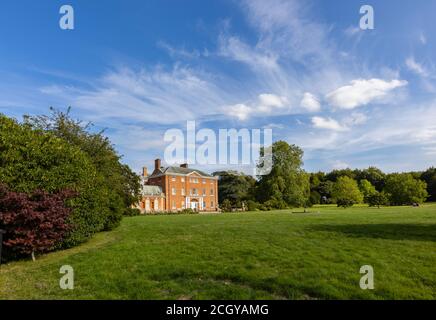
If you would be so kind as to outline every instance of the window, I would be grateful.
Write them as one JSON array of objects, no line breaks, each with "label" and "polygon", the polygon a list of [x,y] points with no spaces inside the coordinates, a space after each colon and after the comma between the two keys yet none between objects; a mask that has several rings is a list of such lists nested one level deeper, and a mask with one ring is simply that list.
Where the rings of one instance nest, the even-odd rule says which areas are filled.
[{"label": "window", "polygon": [[214,195],[214,189],[211,189],[210,191],[210,195]]},{"label": "window", "polygon": [[207,202],[203,201],[203,209],[206,208],[206,203]]},{"label": "window", "polygon": [[198,183],[198,178],[190,178],[190,182],[194,183]]},{"label": "window", "polygon": [[211,208],[214,208],[214,203],[215,202],[211,201]]},{"label": "window", "polygon": [[183,177],[181,177],[181,182],[185,182],[185,178]]},{"label": "window", "polygon": [[185,190],[183,187],[181,190],[181,195],[185,196]]},{"label": "window", "polygon": [[172,195],[176,195],[176,188],[172,188]]},{"label": "window", "polygon": [[176,181],[176,177],[174,176],[172,176],[171,180],[174,181]]},{"label": "window", "polygon": [[174,201],[172,201],[172,209],[176,209],[176,202]]},{"label": "window", "polygon": [[195,195],[194,196],[198,195],[197,189],[196,188],[192,188],[194,189],[191,189],[191,195]]},{"label": "window", "polygon": [[206,189],[203,189],[203,194],[202,192],[203,196],[206,196]]},{"label": "window", "polygon": [[185,202],[183,201],[181,201],[181,208],[184,209],[185,209]]},{"label": "window", "polygon": [[202,183],[205,184],[206,182],[205,178],[204,180],[203,178]]}]

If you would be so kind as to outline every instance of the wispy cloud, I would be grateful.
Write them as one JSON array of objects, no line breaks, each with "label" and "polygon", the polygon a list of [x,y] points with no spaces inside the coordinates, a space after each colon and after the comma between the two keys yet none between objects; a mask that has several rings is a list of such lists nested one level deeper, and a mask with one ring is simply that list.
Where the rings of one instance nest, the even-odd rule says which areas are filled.
[{"label": "wispy cloud", "polygon": [[407,58],[405,63],[409,70],[421,76],[425,76],[424,77],[428,76],[428,72],[427,71],[420,63],[416,62],[415,58],[414,57],[411,57]]}]

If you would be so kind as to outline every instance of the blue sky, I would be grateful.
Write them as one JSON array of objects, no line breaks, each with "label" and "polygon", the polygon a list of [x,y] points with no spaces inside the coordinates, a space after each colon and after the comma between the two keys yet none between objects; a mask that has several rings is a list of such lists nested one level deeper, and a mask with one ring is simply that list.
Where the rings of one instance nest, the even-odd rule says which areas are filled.
[{"label": "blue sky", "polygon": [[[21,119],[21,115],[47,113],[50,105],[62,109],[72,105],[74,116],[94,122],[98,128],[104,128],[127,163],[137,170],[144,165],[151,166],[153,158],[162,157],[165,146],[163,135],[168,128],[184,128],[187,120],[196,120],[199,128],[272,128],[274,140],[281,139],[301,146],[305,152],[305,168],[310,171],[349,167],[377,166],[386,171],[420,170],[436,164],[436,28],[434,16],[436,1],[361,1],[347,0],[327,1],[271,0],[233,1],[229,0],[187,1],[27,1],[1,1],[0,8],[0,112]],[[75,30],[59,29],[59,8],[64,4],[72,5],[75,12]],[[359,30],[360,7],[366,4],[372,5],[375,12],[375,30]],[[212,171],[218,168],[212,166],[204,169]]]}]

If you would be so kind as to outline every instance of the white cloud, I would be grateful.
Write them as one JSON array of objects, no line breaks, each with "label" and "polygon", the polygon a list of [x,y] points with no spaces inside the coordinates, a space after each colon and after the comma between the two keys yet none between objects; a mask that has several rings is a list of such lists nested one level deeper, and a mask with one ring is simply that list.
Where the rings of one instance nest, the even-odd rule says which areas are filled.
[{"label": "white cloud", "polygon": [[321,106],[319,101],[318,98],[314,95],[308,92],[304,93],[304,94],[302,99],[300,105],[308,111],[311,112],[316,112],[320,110]]},{"label": "white cloud", "polygon": [[369,104],[375,100],[385,97],[391,91],[397,88],[407,85],[407,81],[403,80],[396,80],[386,81],[374,78],[369,80],[361,79],[353,80],[350,85],[341,87],[327,94],[326,98],[330,105],[343,109],[353,109],[360,106]]},{"label": "white cloud", "polygon": [[246,120],[253,112],[252,108],[244,104],[237,104],[233,105],[224,107],[224,111],[228,114],[227,115],[235,117],[242,121]]},{"label": "white cloud", "polygon": [[276,110],[282,109],[287,106],[288,101],[286,97],[280,96],[273,94],[268,93],[268,94],[265,93],[258,96],[258,101],[249,105],[242,103],[224,107],[224,111],[227,115],[235,117],[241,120],[247,120],[250,116],[259,115],[269,115],[274,114]]},{"label": "white cloud", "polygon": [[258,98],[259,100],[258,110],[262,112],[270,112],[274,109],[277,108],[281,108],[285,107],[288,102],[287,98],[273,94],[260,94]]},{"label": "white cloud", "polygon": [[350,168],[350,165],[347,163],[339,160],[335,160],[332,165],[332,169],[337,170],[345,169]]},{"label": "white cloud", "polygon": [[347,130],[347,128],[343,126],[337,121],[331,118],[325,118],[316,116],[311,118],[312,123],[315,128],[331,130],[336,131],[343,131]]},{"label": "white cloud", "polygon": [[428,74],[427,70],[419,63],[415,61],[414,57],[409,57],[406,61],[405,63],[409,70],[419,75],[426,77]]}]

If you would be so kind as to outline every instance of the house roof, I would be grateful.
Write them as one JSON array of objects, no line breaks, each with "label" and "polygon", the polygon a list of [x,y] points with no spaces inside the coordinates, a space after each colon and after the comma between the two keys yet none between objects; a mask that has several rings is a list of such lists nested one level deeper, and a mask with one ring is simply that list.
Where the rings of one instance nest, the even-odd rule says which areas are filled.
[{"label": "house roof", "polygon": [[187,168],[174,166],[169,166],[171,167],[161,168],[158,173],[156,171],[150,176],[147,178],[158,176],[163,174],[163,175],[167,174],[169,175],[173,174],[178,175],[188,175],[194,173],[194,172],[198,174],[203,177],[211,178],[215,178],[215,177],[200,170],[196,169]]},{"label": "house roof", "polygon": [[155,195],[161,195],[163,194],[162,189],[160,186],[144,185],[142,187],[142,194],[145,195],[150,195],[148,196]]}]

